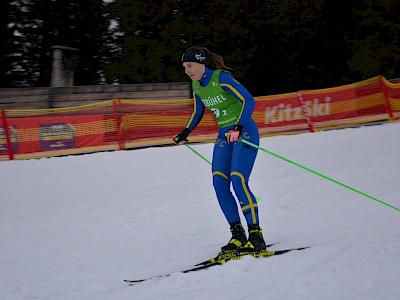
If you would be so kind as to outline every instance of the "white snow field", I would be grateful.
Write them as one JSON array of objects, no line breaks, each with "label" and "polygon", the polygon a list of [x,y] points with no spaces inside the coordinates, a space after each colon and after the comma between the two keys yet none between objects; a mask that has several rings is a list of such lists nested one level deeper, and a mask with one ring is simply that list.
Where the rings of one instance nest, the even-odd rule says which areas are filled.
[{"label": "white snow field", "polygon": [[[249,182],[253,192],[262,198],[259,202],[260,222],[267,243],[277,243],[270,250],[307,246],[311,248],[279,256],[259,259],[247,257],[205,270],[185,274],[178,272],[215,255],[230,238],[229,226],[219,208],[212,185],[211,167],[185,146],[172,146],[23,161],[7,161],[0,164],[0,300],[38,299],[43,300],[113,300],[152,299],[195,300],[199,299],[306,300],[400,300],[400,211],[309,172],[260,150]],[[263,138],[260,145],[283,156],[396,207],[400,207],[400,123],[390,123],[381,125],[285,136]],[[130,287],[122,280],[144,278],[171,272],[169,277],[150,280]],[[193,144],[194,149],[211,160],[213,144]]]}]

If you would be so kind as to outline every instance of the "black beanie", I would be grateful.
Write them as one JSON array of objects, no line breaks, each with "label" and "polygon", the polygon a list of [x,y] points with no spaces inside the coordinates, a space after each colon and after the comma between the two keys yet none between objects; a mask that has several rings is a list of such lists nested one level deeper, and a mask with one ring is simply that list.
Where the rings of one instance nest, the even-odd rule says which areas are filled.
[{"label": "black beanie", "polygon": [[189,48],[186,52],[184,52],[181,59],[182,63],[185,62],[194,62],[202,64],[207,65],[208,62],[207,55],[203,50],[199,49],[194,50],[194,49]]}]

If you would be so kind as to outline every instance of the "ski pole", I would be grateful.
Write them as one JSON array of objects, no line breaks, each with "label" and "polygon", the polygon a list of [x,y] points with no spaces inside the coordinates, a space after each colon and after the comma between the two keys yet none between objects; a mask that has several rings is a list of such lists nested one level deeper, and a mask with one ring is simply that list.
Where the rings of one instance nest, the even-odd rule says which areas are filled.
[{"label": "ski pole", "polygon": [[197,151],[192,147],[186,143],[185,142],[185,146],[188,148],[201,158],[210,165],[212,165],[212,163],[206,158]]},{"label": "ski pole", "polygon": [[400,208],[394,206],[378,199],[358,190],[352,187],[327,176],[309,168],[286,158],[280,155],[247,141],[244,139],[240,139],[240,141],[244,143],[259,149],[265,152],[285,161],[303,169],[321,177],[335,183],[344,187],[360,194],[373,200],[389,207],[398,211],[400,211]]}]

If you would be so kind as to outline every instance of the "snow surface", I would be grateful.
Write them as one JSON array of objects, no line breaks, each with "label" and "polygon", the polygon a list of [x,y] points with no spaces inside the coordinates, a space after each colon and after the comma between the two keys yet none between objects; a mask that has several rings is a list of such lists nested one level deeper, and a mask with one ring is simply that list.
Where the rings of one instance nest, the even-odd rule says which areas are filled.
[{"label": "snow surface", "polygon": [[[206,299],[294,299],[298,300],[325,299],[355,300],[360,299],[400,299],[400,212],[263,152],[259,152],[250,183],[255,194],[262,197],[259,203],[261,225],[267,243],[278,243],[270,250],[306,246],[311,248],[274,257],[258,259],[250,257],[198,272],[184,274],[179,271],[215,255],[230,238],[229,227],[218,206],[212,185],[210,166],[184,146],[173,146],[24,161],[7,161],[0,164],[0,300],[38,299],[60,300],[161,299],[185,300]],[[261,146],[395,206],[400,208],[400,123],[267,138],[261,139]],[[138,279],[171,272],[172,276],[148,281],[129,287],[122,279]],[[191,145],[210,160],[212,154],[212,144]]]}]

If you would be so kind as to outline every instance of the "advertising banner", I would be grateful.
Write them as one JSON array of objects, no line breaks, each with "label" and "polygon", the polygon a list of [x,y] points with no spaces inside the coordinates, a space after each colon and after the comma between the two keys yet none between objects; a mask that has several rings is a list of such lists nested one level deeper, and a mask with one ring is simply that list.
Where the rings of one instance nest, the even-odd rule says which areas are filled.
[{"label": "advertising banner", "polygon": [[[67,117],[45,117],[23,118],[8,119],[8,123],[10,128],[10,134],[13,146],[13,152],[17,154],[50,151],[99,146],[104,144],[104,139],[103,116],[69,116]],[[0,130],[0,151],[3,151],[4,137],[3,139]],[[92,125],[92,130],[87,130],[90,123],[97,127],[101,126],[100,130],[96,130]]]},{"label": "advertising banner", "polygon": [[[8,130],[10,137],[12,148],[13,153],[18,152],[19,148],[19,144],[17,127],[12,125],[13,126],[8,126],[9,130]],[[0,126],[0,154],[7,154],[8,152],[7,140],[6,139],[4,128],[3,126]]]}]

